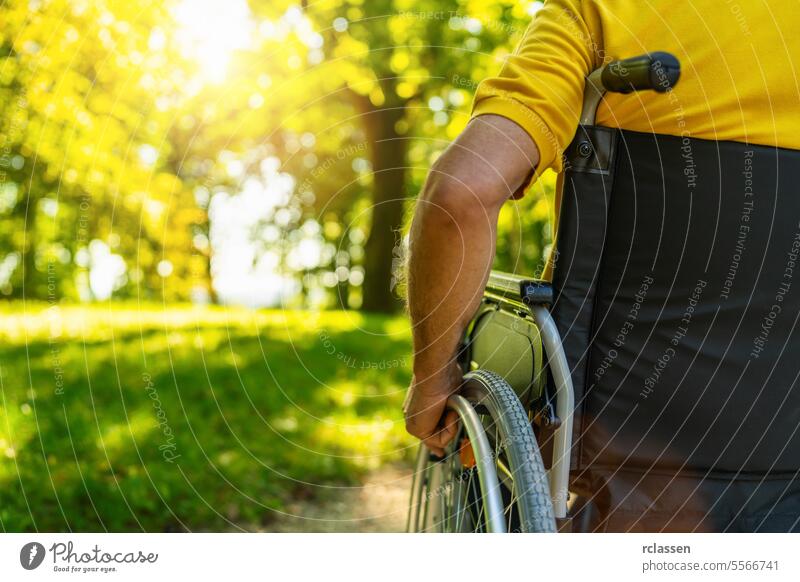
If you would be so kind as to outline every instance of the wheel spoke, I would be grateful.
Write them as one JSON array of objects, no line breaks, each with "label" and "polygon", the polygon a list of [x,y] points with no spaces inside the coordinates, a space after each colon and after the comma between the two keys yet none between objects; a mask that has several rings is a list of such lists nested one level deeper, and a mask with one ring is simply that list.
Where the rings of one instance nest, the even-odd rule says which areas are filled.
[{"label": "wheel spoke", "polygon": [[512,481],[511,496],[506,512],[506,516],[508,531],[510,534],[512,526],[513,510],[516,501],[515,493],[516,489],[516,483]]}]

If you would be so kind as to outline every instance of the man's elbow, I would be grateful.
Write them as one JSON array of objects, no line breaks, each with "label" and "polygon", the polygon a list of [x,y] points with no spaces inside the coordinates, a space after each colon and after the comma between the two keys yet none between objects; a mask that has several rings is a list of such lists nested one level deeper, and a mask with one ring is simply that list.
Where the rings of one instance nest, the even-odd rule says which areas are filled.
[{"label": "man's elbow", "polygon": [[437,173],[435,167],[427,182],[421,202],[424,206],[424,211],[438,222],[444,225],[450,224],[463,225],[469,224],[474,225],[496,221],[500,208],[507,197],[501,199],[497,194],[498,186],[492,184],[486,180],[470,180],[457,176]]}]

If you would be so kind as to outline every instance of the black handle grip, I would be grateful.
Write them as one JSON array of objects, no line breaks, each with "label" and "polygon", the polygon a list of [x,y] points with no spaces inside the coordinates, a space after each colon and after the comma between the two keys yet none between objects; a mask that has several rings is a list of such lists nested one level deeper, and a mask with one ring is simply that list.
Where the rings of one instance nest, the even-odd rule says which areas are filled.
[{"label": "black handle grip", "polygon": [[671,54],[664,52],[655,52],[635,57],[614,61],[606,65],[601,74],[601,81],[606,91],[620,93],[627,93],[640,90],[652,90],[662,93],[674,87],[677,83],[680,76],[680,64],[677,58]]}]

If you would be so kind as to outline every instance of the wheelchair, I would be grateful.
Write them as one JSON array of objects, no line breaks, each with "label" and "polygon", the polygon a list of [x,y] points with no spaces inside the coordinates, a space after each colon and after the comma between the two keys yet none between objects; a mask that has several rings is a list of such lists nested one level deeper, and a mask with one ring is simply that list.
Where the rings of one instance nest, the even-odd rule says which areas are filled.
[{"label": "wheelchair", "polygon": [[466,373],[461,390],[447,404],[460,415],[459,432],[441,460],[421,445],[414,471],[407,525],[409,532],[701,531],[797,531],[800,516],[800,359],[793,355],[800,311],[800,282],[791,287],[800,242],[800,152],[750,144],[705,140],[683,135],[648,134],[594,125],[597,107],[606,94],[653,90],[670,100],[681,73],[678,59],[667,53],[652,53],[607,64],[587,76],[580,125],[565,153],[557,191],[560,215],[555,244],[552,282],[492,271],[482,303],[466,332],[459,359]]}]

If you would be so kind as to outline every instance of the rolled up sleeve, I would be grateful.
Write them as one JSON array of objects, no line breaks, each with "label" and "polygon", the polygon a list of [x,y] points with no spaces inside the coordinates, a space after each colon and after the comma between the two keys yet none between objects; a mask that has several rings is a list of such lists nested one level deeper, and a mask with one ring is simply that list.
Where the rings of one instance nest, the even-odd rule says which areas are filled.
[{"label": "rolled up sleeve", "polygon": [[574,136],[579,120],[586,75],[596,66],[599,43],[598,32],[588,25],[579,0],[548,0],[536,15],[515,52],[509,56],[498,76],[487,79],[479,85],[474,99],[472,117],[488,114],[500,115],[513,121],[526,131],[536,144],[540,157],[536,170],[537,175],[550,167],[559,172],[562,168],[562,153]]}]

